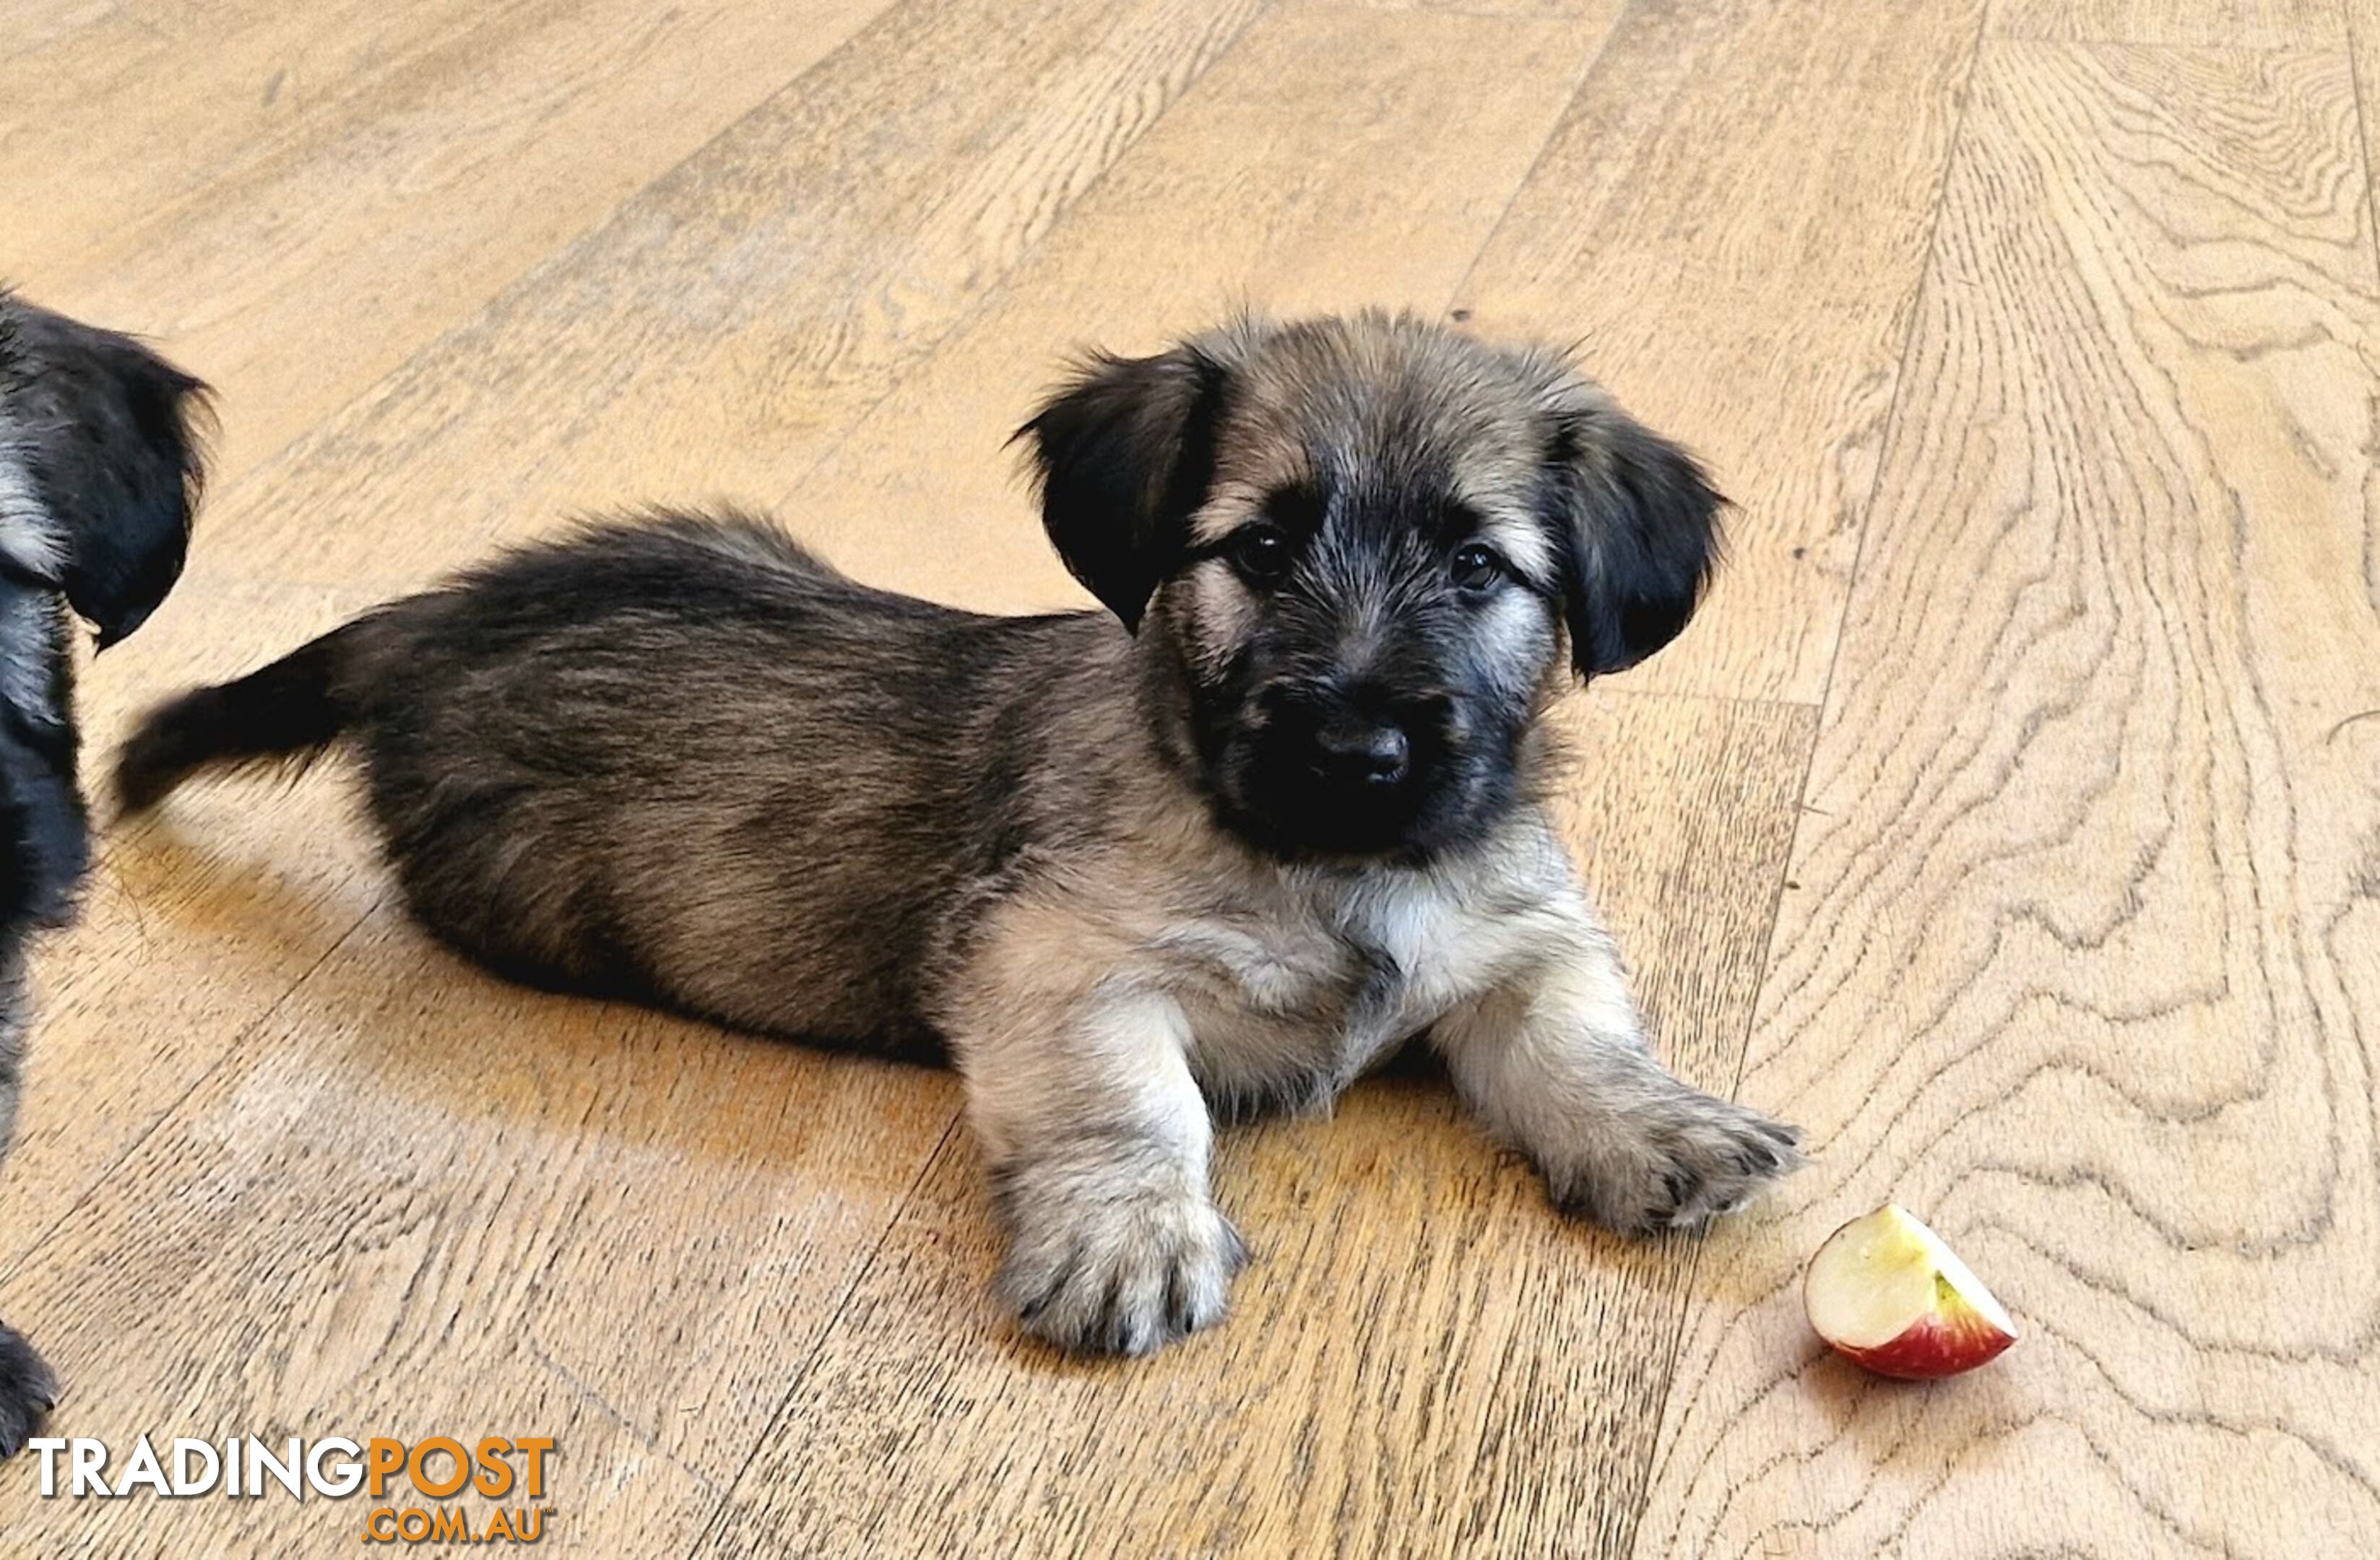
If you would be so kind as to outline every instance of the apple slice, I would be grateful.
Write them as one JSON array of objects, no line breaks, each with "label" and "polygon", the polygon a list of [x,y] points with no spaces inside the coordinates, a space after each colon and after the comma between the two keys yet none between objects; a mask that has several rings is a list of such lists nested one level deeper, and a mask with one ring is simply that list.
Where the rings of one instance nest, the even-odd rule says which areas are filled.
[{"label": "apple slice", "polygon": [[1842,1355],[1876,1373],[1906,1379],[1933,1379],[1959,1373],[1990,1361],[2017,1340],[2017,1329],[2007,1312],[1968,1266],[1927,1227],[1898,1204],[1888,1204],[1840,1227],[1822,1244],[1809,1264],[1804,1282],[1805,1312],[1817,1334]]}]

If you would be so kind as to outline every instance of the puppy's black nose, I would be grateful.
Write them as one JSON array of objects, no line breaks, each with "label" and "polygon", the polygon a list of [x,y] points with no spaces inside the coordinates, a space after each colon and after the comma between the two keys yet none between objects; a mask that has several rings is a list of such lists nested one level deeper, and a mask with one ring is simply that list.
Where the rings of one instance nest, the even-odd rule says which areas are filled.
[{"label": "puppy's black nose", "polygon": [[1392,785],[1403,779],[1410,765],[1410,744],[1404,732],[1395,724],[1351,719],[1327,721],[1316,733],[1316,766],[1327,779],[1344,783],[1372,786]]}]

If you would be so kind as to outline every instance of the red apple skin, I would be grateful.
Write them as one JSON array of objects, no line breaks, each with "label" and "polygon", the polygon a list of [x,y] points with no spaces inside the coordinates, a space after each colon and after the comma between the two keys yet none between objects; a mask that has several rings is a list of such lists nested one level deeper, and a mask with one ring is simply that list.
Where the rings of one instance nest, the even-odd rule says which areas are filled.
[{"label": "red apple skin", "polygon": [[[1955,1252],[1916,1216],[1894,1203],[1842,1225],[1820,1245],[1804,1274],[1803,1305],[1813,1328],[1837,1353],[1876,1373],[1907,1380],[1934,1380],[1971,1371],[1996,1359],[2017,1340],[2014,1320]],[[1840,1299],[1847,1294],[1885,1302],[1888,1288],[1913,1277],[1925,1287],[1920,1293],[1901,1293],[1897,1300],[1912,1313],[1896,1335],[1876,1343],[1852,1342],[1841,1334],[1873,1337],[1876,1329],[1864,1325],[1850,1326]]]},{"label": "red apple skin", "polygon": [[1961,1317],[1934,1316],[1920,1319],[1888,1343],[1864,1349],[1840,1344],[1830,1344],[1841,1356],[1878,1374],[1907,1380],[1934,1380],[1965,1373],[1991,1361],[2014,1343],[2016,1337],[1997,1328],[1979,1315],[1970,1314]]}]

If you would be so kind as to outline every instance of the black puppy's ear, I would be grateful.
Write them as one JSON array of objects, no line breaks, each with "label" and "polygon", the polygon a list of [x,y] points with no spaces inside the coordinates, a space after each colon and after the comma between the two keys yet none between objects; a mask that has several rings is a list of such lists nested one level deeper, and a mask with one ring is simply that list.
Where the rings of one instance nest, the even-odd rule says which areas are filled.
[{"label": "black puppy's ear", "polygon": [[1047,535],[1071,573],[1135,634],[1157,587],[1177,567],[1186,544],[1189,517],[1204,501],[1213,475],[1215,437],[1229,378],[1223,364],[1199,345],[1184,345],[1159,356],[1135,359],[1097,357],[1015,434],[1029,441]]},{"label": "black puppy's ear", "polygon": [[180,576],[203,475],[200,442],[194,425],[204,413],[208,388],[129,337],[84,325],[0,294],[0,332],[7,336],[0,388],[19,437],[30,441],[20,454],[39,498],[63,531],[59,586],[76,612],[93,625],[103,648],[138,629]]},{"label": "black puppy's ear", "polygon": [[1691,617],[1718,561],[1721,544],[1718,515],[1725,501],[1690,453],[1622,413],[1599,392],[1575,380],[1552,415],[1547,470],[1547,503],[1563,558],[1563,593],[1574,669],[1582,679],[1627,669],[1674,639]]}]

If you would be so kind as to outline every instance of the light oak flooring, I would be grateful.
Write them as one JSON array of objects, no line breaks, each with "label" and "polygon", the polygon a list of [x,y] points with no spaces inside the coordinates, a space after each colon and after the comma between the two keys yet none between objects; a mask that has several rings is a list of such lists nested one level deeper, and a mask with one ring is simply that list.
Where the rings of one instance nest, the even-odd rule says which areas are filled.
[{"label": "light oak flooring", "polygon": [[[2380,132],[2380,0],[1488,0],[1357,6],[1256,0],[6,0],[0,4],[0,271],[46,303],[147,334],[221,389],[216,480],[179,595],[87,679],[93,754],[150,698],[255,663],[378,599],[581,510],[658,497],[770,502],[844,564],[877,582],[1002,610],[1078,600],[1041,541],[1002,440],[1070,348],[1145,349],[1244,300],[1281,312],[1384,303],[1564,341],[1645,417],[1703,450],[1737,502],[1730,568],[1677,646],[1564,709],[1585,760],[1563,816],[1680,1070],[1806,1126],[1814,1167],[1706,1239],[1631,1243],[1570,1224],[1426,1082],[1360,1086],[1335,1115],[1231,1134],[1220,1192],[1257,1249],[1227,1325],[1147,1363],[1075,1364],[1021,1344],[987,1300],[993,1236],[952,1080],[498,985],[409,929],[334,775],[200,789],[109,839],[82,926],[47,947],[25,1139],[0,1176],[0,1313],[43,1345],[69,1384],[60,1433],[552,1435],[552,1552],[577,1554],[2369,1555],[2380,1553],[2380,288],[2371,179]],[[1995,1285],[2029,1336],[1990,1371],[1930,1388],[1881,1384],[1827,1356],[1800,1317],[1799,1266],[1835,1224],[1890,1197],[1929,1217]],[[0,1554],[352,1554],[366,1503],[41,1501],[28,1459],[0,1467]]]}]

